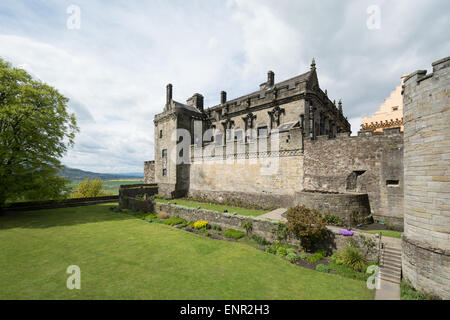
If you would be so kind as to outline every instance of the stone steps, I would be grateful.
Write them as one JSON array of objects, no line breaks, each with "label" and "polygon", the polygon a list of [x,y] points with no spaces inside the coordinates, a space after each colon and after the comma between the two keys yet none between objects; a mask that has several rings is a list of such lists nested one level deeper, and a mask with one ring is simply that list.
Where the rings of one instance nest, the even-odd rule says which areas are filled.
[{"label": "stone steps", "polygon": [[380,277],[382,280],[390,282],[396,284],[400,284],[401,280],[402,264],[402,256],[401,247],[397,245],[388,244],[384,244],[381,254],[380,269]]}]

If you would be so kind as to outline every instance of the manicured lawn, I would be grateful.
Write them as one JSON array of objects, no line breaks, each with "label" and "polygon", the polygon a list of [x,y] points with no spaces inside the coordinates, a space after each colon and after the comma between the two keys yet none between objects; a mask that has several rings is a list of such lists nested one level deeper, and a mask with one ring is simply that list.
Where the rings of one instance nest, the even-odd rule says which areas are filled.
[{"label": "manicured lawn", "polygon": [[402,235],[402,232],[390,230],[362,230],[361,232],[373,234],[377,234],[381,232],[382,236],[392,237],[401,239]]},{"label": "manicured lawn", "polygon": [[[0,217],[0,299],[373,299],[373,291],[367,290],[365,282],[353,280],[298,267],[274,255],[265,253],[243,243],[214,240],[168,226],[139,220],[130,215],[115,213],[108,210],[110,205],[91,206],[17,213]],[[69,265],[78,265],[81,269],[81,290],[70,290],[66,288],[66,270]]]},{"label": "manicured lawn", "polygon": [[249,209],[231,206],[223,205],[212,204],[181,199],[168,200],[160,199],[156,199],[156,202],[163,203],[168,203],[166,202],[175,203],[178,205],[197,208],[198,207],[209,210],[213,211],[224,212],[225,209],[229,213],[236,213],[240,215],[251,216],[258,216],[263,214],[269,212],[268,210],[263,210]]}]

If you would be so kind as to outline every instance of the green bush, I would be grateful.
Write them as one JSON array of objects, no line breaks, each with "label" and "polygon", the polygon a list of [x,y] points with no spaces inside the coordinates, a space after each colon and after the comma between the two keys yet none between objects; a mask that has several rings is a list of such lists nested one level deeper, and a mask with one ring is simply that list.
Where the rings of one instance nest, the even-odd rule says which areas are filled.
[{"label": "green bush", "polygon": [[280,222],[275,225],[277,226],[272,229],[272,232],[277,240],[285,242],[287,239],[289,235],[289,231],[287,226],[284,224]]},{"label": "green bush", "polygon": [[294,252],[288,252],[286,256],[286,259],[292,263],[294,263],[298,261],[299,260],[299,256]]},{"label": "green bush", "polygon": [[94,179],[90,180],[88,178],[78,184],[76,191],[72,194],[72,198],[81,198],[96,197],[104,195],[103,187],[101,179]]},{"label": "green bush", "polygon": [[342,263],[351,268],[355,270],[360,272],[364,270],[367,265],[367,262],[365,258],[356,247],[352,246],[347,246],[342,252],[340,255],[342,260]]},{"label": "green bush", "polygon": [[254,241],[261,245],[269,245],[270,243],[270,242],[266,240],[266,239],[256,235],[253,235],[252,238]]},{"label": "green bush", "polygon": [[228,229],[224,232],[224,236],[228,238],[239,239],[245,236],[246,235],[242,232],[234,229]]},{"label": "green bush", "polygon": [[301,253],[299,257],[300,257],[301,260],[306,260],[308,257],[309,256],[305,253]]},{"label": "green bush", "polygon": [[186,220],[182,218],[179,218],[174,217],[166,219],[163,222],[163,224],[170,225],[184,225],[186,224]]},{"label": "green bush", "polygon": [[213,226],[212,229],[220,232],[221,231],[222,231],[221,227],[217,226]]},{"label": "green bush", "polygon": [[277,253],[277,249],[274,247],[267,247],[265,251],[266,253],[275,254]]},{"label": "green bush", "polygon": [[341,276],[353,279],[366,281],[370,275],[362,272],[359,272],[343,264],[339,264],[339,265],[334,261],[330,261],[328,265],[335,275],[336,274],[337,274]]},{"label": "green bush", "polygon": [[331,256],[330,260],[334,262],[338,265],[340,265],[344,262],[342,262],[342,258],[339,253],[335,253]]},{"label": "green bush", "polygon": [[326,256],[326,252],[323,250],[319,250],[312,255],[306,257],[307,261],[309,261],[311,263],[315,263],[319,261],[325,257]]},{"label": "green bush", "polygon": [[288,209],[286,217],[288,221],[286,225],[290,232],[292,232],[296,238],[300,240],[303,247],[307,250],[311,250],[313,246],[317,241],[321,240],[326,233],[326,225],[321,216],[320,212],[314,209],[312,210],[307,208],[303,206],[296,206]]},{"label": "green bush", "polygon": [[326,214],[323,216],[323,220],[326,224],[331,225],[339,226],[343,225],[343,221],[341,217],[336,215],[330,214]]},{"label": "green bush", "polygon": [[244,222],[242,222],[241,227],[245,230],[246,230],[247,237],[252,231],[253,229],[252,221],[248,220]]},{"label": "green bush", "polygon": [[328,273],[330,271],[330,267],[326,265],[322,264],[318,264],[316,267],[316,270],[320,272]]},{"label": "green bush", "polygon": [[277,251],[277,255],[284,256],[285,256],[289,253],[287,253],[287,249],[283,247],[279,246],[281,247],[278,247]]}]

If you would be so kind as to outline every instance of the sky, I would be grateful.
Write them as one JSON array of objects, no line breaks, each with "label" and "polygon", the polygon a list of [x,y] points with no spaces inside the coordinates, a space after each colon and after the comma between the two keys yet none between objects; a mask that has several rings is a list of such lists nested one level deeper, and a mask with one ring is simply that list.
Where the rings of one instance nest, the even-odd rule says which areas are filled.
[{"label": "sky", "polygon": [[352,126],[353,135],[359,130],[362,116],[373,114],[401,81],[401,75],[420,69],[431,71],[431,63],[450,54],[450,0],[347,1],[323,0],[306,1],[296,0],[151,0],[108,1],[70,0],[1,0],[0,5],[0,57],[27,71],[35,77],[53,86],[70,99],[69,108],[76,116],[80,130],[73,146],[61,160],[66,166],[92,171],[118,173],[143,171],[143,161],[154,159],[154,115],[162,111],[165,101],[165,86],[172,82],[175,100],[184,102],[196,92],[204,94],[206,107],[219,104],[221,90],[227,91],[228,100],[256,90],[266,79],[268,70],[274,70],[276,83],[307,71],[314,56],[320,87],[327,90],[330,99],[342,99],[344,112]]}]

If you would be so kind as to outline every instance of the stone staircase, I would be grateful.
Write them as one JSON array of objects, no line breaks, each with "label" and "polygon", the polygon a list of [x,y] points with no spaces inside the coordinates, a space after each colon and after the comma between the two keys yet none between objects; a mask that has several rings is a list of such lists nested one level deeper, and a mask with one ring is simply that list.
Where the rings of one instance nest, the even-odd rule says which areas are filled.
[{"label": "stone staircase", "polygon": [[400,284],[401,280],[402,256],[401,245],[393,242],[383,243],[383,246],[381,254],[380,269],[380,276],[381,280],[387,281],[396,284]]}]

